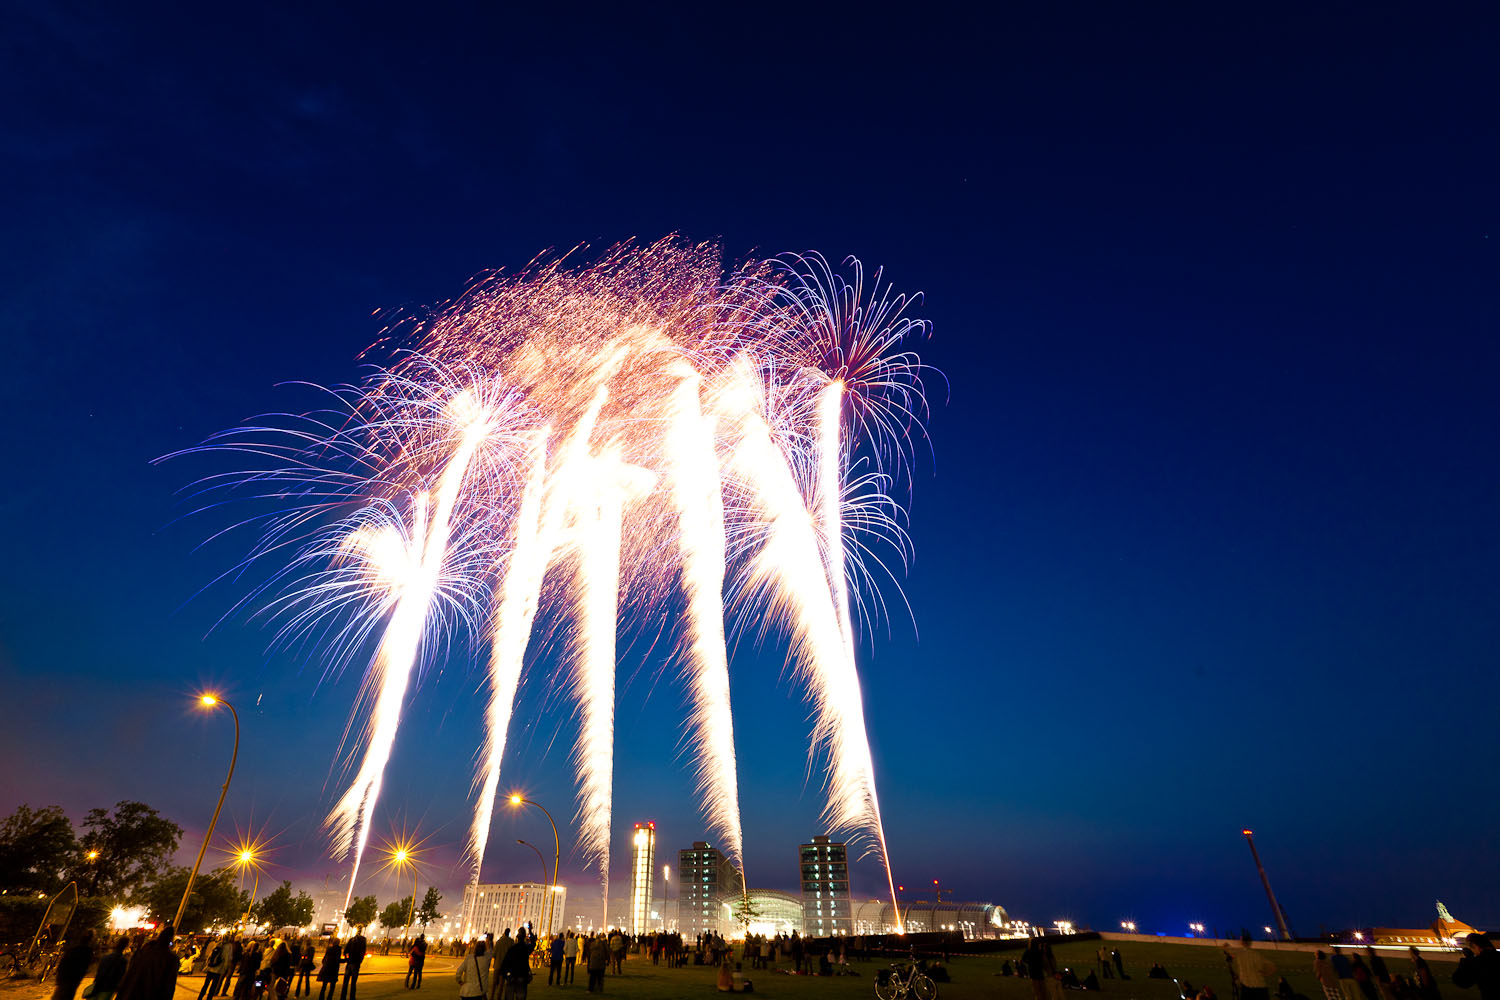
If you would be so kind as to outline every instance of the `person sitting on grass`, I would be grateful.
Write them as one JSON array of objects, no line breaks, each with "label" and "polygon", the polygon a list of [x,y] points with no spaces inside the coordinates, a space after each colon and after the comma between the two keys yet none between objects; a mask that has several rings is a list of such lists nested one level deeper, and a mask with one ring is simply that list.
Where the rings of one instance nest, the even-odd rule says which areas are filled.
[{"label": "person sitting on grass", "polygon": [[1148,973],[1148,978],[1155,979],[1169,979],[1170,977],[1164,967],[1159,963],[1154,962]]}]

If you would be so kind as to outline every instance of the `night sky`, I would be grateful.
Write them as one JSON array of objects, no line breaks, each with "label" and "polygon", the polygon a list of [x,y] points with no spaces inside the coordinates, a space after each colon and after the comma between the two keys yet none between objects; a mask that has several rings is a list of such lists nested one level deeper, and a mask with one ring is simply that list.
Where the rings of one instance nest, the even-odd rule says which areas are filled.
[{"label": "night sky", "polygon": [[[241,707],[245,740],[223,827],[276,835],[275,873],[312,885],[333,871],[317,826],[341,786],[330,768],[358,682],[319,684],[317,659],[269,652],[266,623],[237,617],[212,630],[243,590],[209,586],[241,550],[197,544],[222,522],[186,520],[177,494],[204,466],[150,461],[266,410],[305,408],[316,400],[279,382],[349,382],[386,309],[442,302],[484,269],[521,266],[539,250],[677,233],[721,241],[727,258],[809,248],[882,266],[933,323],[933,445],[914,476],[910,609],[860,651],[882,800],[897,880],[997,902],[1030,921],[1259,928],[1270,917],[1239,829],[1251,825],[1294,928],[1430,924],[1436,897],[1471,924],[1500,923],[1500,802],[1494,781],[1500,473],[1497,469],[1497,46],[1493,6],[1215,9],[1216,5],[1051,4],[964,22],[924,5],[827,17],[789,6],[527,15],[504,5],[120,9],[49,2],[11,4],[0,43],[7,104],[0,139],[8,234],[1,248],[5,489],[0,492],[0,673],[5,683],[0,808],[57,803],[74,812],[137,797],[202,835],[230,745],[229,721],[196,711],[192,693],[213,685]],[[819,830],[820,772],[807,761],[808,712],[774,648],[740,651],[733,674],[749,875],[753,884],[795,889],[794,846]],[[427,671],[407,713],[375,831],[415,827],[431,837],[434,880],[456,905],[483,686],[459,657]],[[675,676],[639,658],[621,665],[615,809],[617,873],[631,821],[655,819],[664,857],[704,836],[679,743],[685,692]],[[526,694],[503,781],[570,815],[572,722],[562,705]],[[485,880],[534,879],[544,820],[499,811]],[[564,855],[564,880],[584,892],[582,859]],[[882,879],[867,861],[854,886],[873,896]],[[383,904],[399,888],[370,876]]]}]

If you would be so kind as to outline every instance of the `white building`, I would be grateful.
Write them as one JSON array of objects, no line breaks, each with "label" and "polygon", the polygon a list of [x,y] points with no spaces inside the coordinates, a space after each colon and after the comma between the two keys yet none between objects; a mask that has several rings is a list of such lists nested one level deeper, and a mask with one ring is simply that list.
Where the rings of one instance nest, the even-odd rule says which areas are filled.
[{"label": "white building", "polygon": [[661,927],[660,914],[654,905],[654,864],[655,835],[654,822],[635,824],[632,836],[631,873],[629,912],[626,924],[632,934],[642,934]]},{"label": "white building", "polygon": [[[528,926],[539,934],[547,931],[549,886],[541,883],[526,882],[511,884],[470,884],[466,886],[459,925],[469,939],[489,933],[498,936],[507,929]],[[566,907],[566,888],[558,885],[551,913],[553,928],[563,926]]]}]

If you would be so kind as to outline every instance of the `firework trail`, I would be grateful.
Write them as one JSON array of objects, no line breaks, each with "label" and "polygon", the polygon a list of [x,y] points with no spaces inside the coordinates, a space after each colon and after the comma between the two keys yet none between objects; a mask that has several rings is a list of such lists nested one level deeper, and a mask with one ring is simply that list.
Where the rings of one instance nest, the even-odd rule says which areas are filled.
[{"label": "firework trail", "polygon": [[856,661],[856,621],[871,622],[884,610],[879,579],[911,551],[891,488],[908,468],[925,416],[921,363],[903,344],[927,326],[904,315],[912,303],[853,261],[850,281],[815,254],[750,263],[724,278],[716,248],[670,239],[646,246],[623,245],[580,267],[561,259],[482,281],[432,318],[391,333],[397,363],[344,394],[346,413],[297,419],[243,428],[204,445],[278,459],[276,467],[207,480],[201,493],[239,490],[272,510],[250,520],[263,535],[236,573],[256,561],[291,556],[253,595],[283,621],[277,640],[326,644],[331,671],[353,662],[365,641],[376,641],[365,687],[370,703],[361,764],[328,820],[334,849],[359,865],[412,678],[438,639],[458,631],[488,650],[488,696],[468,854],[479,879],[528,645],[539,626],[562,631],[569,670],[548,680],[577,700],[578,843],[608,887],[617,645],[622,624],[666,621],[681,606],[679,647],[689,698],[689,741],[706,819],[744,872],[726,633],[782,631],[815,712],[814,739],[828,757],[826,823],[867,838],[891,878]]},{"label": "firework trail", "polygon": [[[402,573],[401,592],[377,654],[376,667],[379,691],[371,718],[364,759],[354,781],[328,818],[336,852],[352,852],[350,899],[370,830],[370,815],[378,801],[383,775],[398,729],[406,692],[426,628],[427,619],[447,550],[453,510],[470,461],[492,427],[487,411],[477,406],[467,394],[454,397],[452,407],[462,418],[461,440],[442,473],[429,523],[427,494],[419,494],[414,503],[414,520],[408,572]],[[365,541],[367,551],[375,547]]]},{"label": "firework trail", "polygon": [[686,365],[681,365],[679,386],[672,393],[672,415],[666,442],[680,524],[680,544],[684,584],[688,594],[690,676],[693,703],[692,722],[698,762],[696,773],[699,795],[710,804],[706,811],[716,832],[724,838],[725,853],[743,877],[743,850],[725,632],[723,584],[726,568],[725,515],[712,420],[702,412],[699,375]]}]

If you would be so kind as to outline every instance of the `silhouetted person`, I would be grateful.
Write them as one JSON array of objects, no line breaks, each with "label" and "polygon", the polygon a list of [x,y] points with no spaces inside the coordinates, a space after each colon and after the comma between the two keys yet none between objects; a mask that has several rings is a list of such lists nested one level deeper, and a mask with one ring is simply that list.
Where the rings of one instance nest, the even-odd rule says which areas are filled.
[{"label": "silhouetted person", "polygon": [[345,972],[340,994],[341,1000],[356,1000],[357,982],[362,964],[367,952],[368,944],[361,928],[357,928],[355,934],[346,944],[343,952]]},{"label": "silhouetted person", "polygon": [[1420,953],[1417,948],[1413,946],[1409,950],[1412,962],[1412,969],[1414,984],[1423,1000],[1442,1000],[1441,994],[1438,988],[1436,978],[1425,959]]},{"label": "silhouetted person", "polygon": [[490,978],[489,959],[486,953],[486,941],[478,940],[473,945],[455,972],[455,977],[460,985],[459,995],[462,1000],[474,1000],[488,996],[490,988]]},{"label": "silhouetted person", "polygon": [[319,1000],[334,1000],[339,980],[340,966],[342,962],[342,948],[339,940],[335,935],[330,940],[323,954],[317,978],[320,984],[320,993]]},{"label": "silhouetted person", "polygon": [[73,1000],[85,974],[93,960],[93,930],[83,930],[64,950],[55,969],[55,985],[53,993],[53,1000]]},{"label": "silhouetted person", "polygon": [[1123,980],[1128,979],[1123,966],[1123,961],[1120,953],[1118,949],[1111,949],[1111,957],[1119,976]]},{"label": "silhouetted person", "polygon": [[1240,1000],[1269,1000],[1268,978],[1275,973],[1277,967],[1262,954],[1253,950],[1251,937],[1247,933],[1242,936],[1241,946],[1233,955],[1236,978],[1240,985],[1239,994]]},{"label": "silhouetted person", "polygon": [[602,933],[593,938],[587,953],[588,992],[603,992],[604,975],[609,959],[608,946]]},{"label": "silhouetted person", "polygon": [[1480,1000],[1500,1000],[1500,955],[1485,935],[1474,933],[1465,938],[1467,954],[1461,959],[1452,975],[1452,980],[1456,986],[1466,989],[1478,987]]},{"label": "silhouetted person", "polygon": [[297,959],[297,978],[294,996],[301,997],[304,993],[310,997],[311,989],[311,976],[316,964],[314,946],[311,940],[304,939],[301,943],[300,949]]},{"label": "silhouetted person", "polygon": [[424,935],[419,935],[409,951],[408,956],[408,971],[406,976],[405,985],[408,989],[420,989],[427,945]]},{"label": "silhouetted person", "polygon": [[100,959],[93,984],[92,1000],[111,1000],[117,991],[128,964],[124,956],[124,952],[128,944],[128,938],[119,935],[114,941],[111,951]]},{"label": "silhouetted person", "polygon": [[565,939],[561,933],[553,937],[549,943],[548,952],[549,965],[548,978],[548,985],[561,985],[563,981],[563,968],[565,945]]},{"label": "silhouetted person", "polygon": [[174,931],[173,925],[168,921],[156,937],[142,945],[134,956],[121,980],[117,996],[121,1000],[173,1000],[178,972],[178,960],[171,947]]}]

